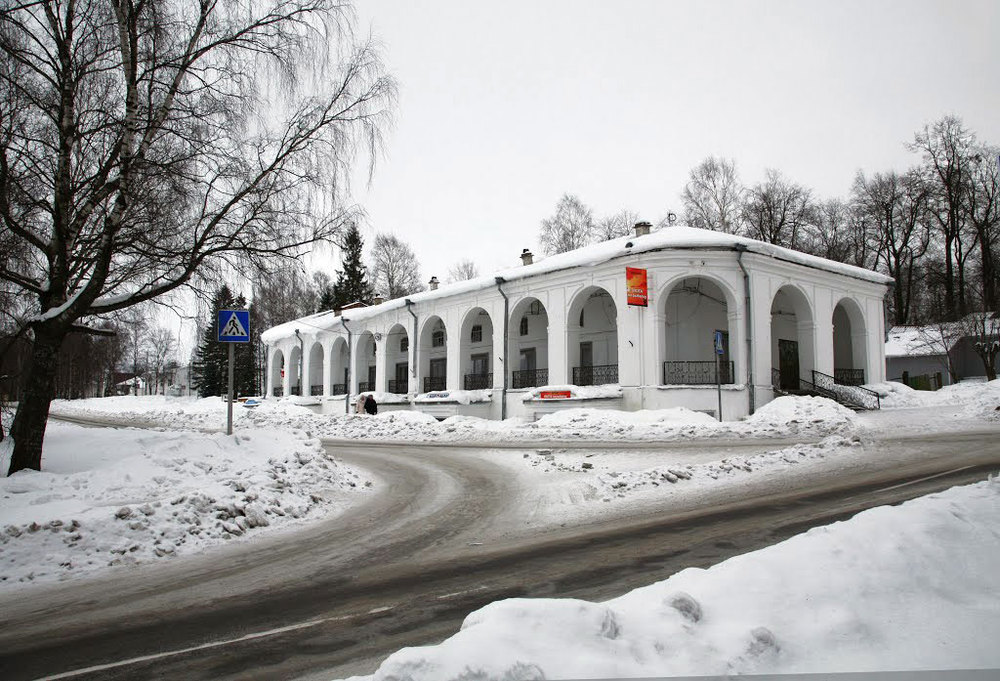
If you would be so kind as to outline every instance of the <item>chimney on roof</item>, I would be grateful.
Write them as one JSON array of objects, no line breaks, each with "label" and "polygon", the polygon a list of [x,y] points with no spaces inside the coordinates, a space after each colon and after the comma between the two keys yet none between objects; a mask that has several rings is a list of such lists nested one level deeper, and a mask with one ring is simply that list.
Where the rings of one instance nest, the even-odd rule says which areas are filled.
[{"label": "chimney on roof", "polygon": [[385,299],[382,295],[378,294],[373,297],[372,305],[379,305],[386,301],[385,300]]},{"label": "chimney on roof", "polygon": [[437,289],[439,284],[439,282],[436,276],[432,276],[432,277],[429,282],[429,287],[432,291]]},{"label": "chimney on roof", "polygon": [[650,232],[652,226],[650,222],[646,221],[643,221],[635,223],[634,228],[636,237],[648,235]]},{"label": "chimney on roof", "polygon": [[531,265],[533,262],[533,255],[528,248],[524,248],[520,256],[522,260],[523,265]]}]

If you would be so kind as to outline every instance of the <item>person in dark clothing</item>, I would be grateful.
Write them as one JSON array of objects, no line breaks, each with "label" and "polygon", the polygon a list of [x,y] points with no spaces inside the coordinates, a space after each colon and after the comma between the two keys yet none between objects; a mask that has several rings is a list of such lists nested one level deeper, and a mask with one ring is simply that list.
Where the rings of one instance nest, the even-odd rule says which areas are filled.
[{"label": "person in dark clothing", "polygon": [[364,405],[365,412],[371,415],[377,414],[377,403],[373,395],[367,395]]}]

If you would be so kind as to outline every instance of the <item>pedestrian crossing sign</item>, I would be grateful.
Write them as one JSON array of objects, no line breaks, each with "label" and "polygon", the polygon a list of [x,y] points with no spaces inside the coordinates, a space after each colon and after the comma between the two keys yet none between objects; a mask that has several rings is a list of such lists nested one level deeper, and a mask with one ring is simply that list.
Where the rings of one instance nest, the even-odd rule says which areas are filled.
[{"label": "pedestrian crossing sign", "polygon": [[248,310],[219,310],[217,319],[218,325],[218,342],[241,343],[250,342],[250,331],[249,314]]}]

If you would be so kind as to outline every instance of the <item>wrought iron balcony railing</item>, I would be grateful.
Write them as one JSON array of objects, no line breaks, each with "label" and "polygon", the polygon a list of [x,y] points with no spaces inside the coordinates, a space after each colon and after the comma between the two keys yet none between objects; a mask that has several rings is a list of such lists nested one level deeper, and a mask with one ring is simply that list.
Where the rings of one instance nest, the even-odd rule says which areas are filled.
[{"label": "wrought iron balcony railing", "polygon": [[347,392],[346,388],[346,384],[340,383],[342,384],[331,384],[331,395],[343,395]]},{"label": "wrought iron balcony railing", "polygon": [[598,365],[573,368],[573,384],[579,386],[602,385],[613,384],[618,383],[618,364],[611,365]]},{"label": "wrought iron balcony railing", "polygon": [[281,397],[284,395],[284,391],[282,386],[275,386],[273,389],[273,396],[276,397]]},{"label": "wrought iron balcony railing", "polygon": [[464,390],[479,390],[492,388],[493,382],[493,373],[486,373],[484,374],[466,374],[464,377]]},{"label": "wrought iron balcony railing", "polygon": [[300,396],[301,394],[301,386],[295,385],[297,386],[291,386],[290,389],[290,393],[291,395]]},{"label": "wrought iron balcony railing", "polygon": [[442,376],[437,376],[435,377],[424,377],[424,392],[433,392],[446,390],[446,377]]},{"label": "wrought iron balcony railing", "polygon": [[323,393],[323,387],[320,383],[320,385],[310,385],[310,394],[313,396],[321,396]]},{"label": "wrought iron balcony railing", "polygon": [[358,382],[358,391],[359,393],[371,391],[374,389],[374,385],[369,382]]},{"label": "wrought iron balcony railing", "polygon": [[663,367],[663,384],[668,385],[675,385],[734,384],[734,361],[719,362],[719,371],[721,380],[717,380],[716,371],[716,361],[665,361]]},{"label": "wrought iron balcony railing", "polygon": [[530,370],[516,370],[512,372],[512,388],[525,388],[542,386],[547,385],[548,379],[548,369],[532,369]]},{"label": "wrought iron balcony railing", "polygon": [[408,380],[389,380],[388,392],[394,394],[406,394],[408,391]]}]

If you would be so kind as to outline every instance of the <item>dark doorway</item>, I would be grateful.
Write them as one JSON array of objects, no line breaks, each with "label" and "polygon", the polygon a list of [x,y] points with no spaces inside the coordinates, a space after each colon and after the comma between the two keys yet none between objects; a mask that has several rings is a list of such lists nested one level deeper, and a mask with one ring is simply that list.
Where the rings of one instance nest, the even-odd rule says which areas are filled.
[{"label": "dark doorway", "polygon": [[429,363],[430,376],[434,378],[442,378],[446,377],[447,371],[447,358],[440,358],[438,359],[431,359]]},{"label": "dark doorway", "polygon": [[404,362],[402,363],[397,363],[395,369],[395,379],[397,384],[401,386],[406,386],[408,379],[408,363]]},{"label": "dark doorway", "polygon": [[523,371],[532,371],[536,369],[537,356],[536,349],[532,347],[533,348],[525,348],[520,351],[519,365],[519,369]]},{"label": "dark doorway", "polygon": [[580,342],[580,367],[593,367],[593,345],[591,341]]},{"label": "dark doorway", "polygon": [[780,383],[779,387],[783,390],[798,390],[800,378],[799,371],[799,362],[798,345],[797,341],[779,339],[778,344]]},{"label": "dark doorway", "polygon": [[489,355],[484,353],[482,354],[477,354],[471,355],[472,373],[474,375],[485,375],[489,373]]}]

